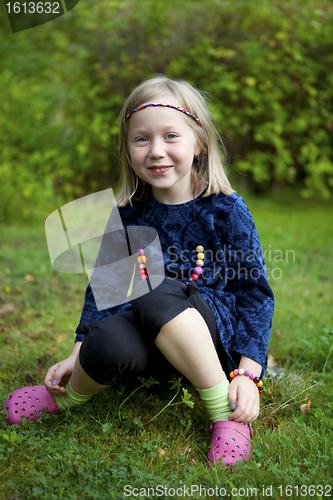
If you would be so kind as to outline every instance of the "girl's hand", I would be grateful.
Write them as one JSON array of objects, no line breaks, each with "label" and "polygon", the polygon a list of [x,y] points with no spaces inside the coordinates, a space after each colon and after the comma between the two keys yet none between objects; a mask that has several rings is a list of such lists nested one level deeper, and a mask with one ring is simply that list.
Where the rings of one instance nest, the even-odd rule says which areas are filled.
[{"label": "girl's hand", "polygon": [[67,392],[64,386],[69,380],[73,371],[76,357],[71,354],[68,358],[52,366],[48,371],[44,380],[44,384],[48,392],[54,396],[58,396]]},{"label": "girl's hand", "polygon": [[249,423],[254,421],[257,417],[259,413],[259,392],[255,383],[248,376],[237,376],[230,382],[229,393],[229,401],[230,405],[235,405],[234,411],[230,414],[229,418],[236,422],[243,423]]},{"label": "girl's hand", "polygon": [[80,349],[82,342],[76,342],[73,350],[70,356],[66,359],[52,366],[48,371],[46,375],[44,380],[44,384],[48,392],[54,396],[58,396],[67,392],[64,387],[69,380],[74,370],[75,361]]}]

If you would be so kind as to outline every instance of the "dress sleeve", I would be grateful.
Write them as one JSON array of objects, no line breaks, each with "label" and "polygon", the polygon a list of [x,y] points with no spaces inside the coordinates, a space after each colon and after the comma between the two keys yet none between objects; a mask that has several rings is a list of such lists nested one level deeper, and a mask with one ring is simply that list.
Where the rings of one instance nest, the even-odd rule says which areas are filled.
[{"label": "dress sleeve", "polygon": [[267,365],[267,352],[271,329],[274,307],[274,296],[267,278],[265,261],[258,234],[251,214],[243,199],[239,197],[231,210],[226,229],[226,244],[224,248],[226,261],[228,268],[228,280],[224,291],[234,294],[237,317],[237,331],[233,341],[233,351],[245,355],[263,366],[263,374]]}]

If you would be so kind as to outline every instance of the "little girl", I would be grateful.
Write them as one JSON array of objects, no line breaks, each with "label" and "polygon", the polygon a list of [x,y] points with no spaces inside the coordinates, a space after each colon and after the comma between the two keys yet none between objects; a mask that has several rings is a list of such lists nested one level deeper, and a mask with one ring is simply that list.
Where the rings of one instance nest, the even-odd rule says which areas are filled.
[{"label": "little girl", "polygon": [[[241,197],[233,191],[224,171],[218,148],[218,137],[203,95],[185,81],[174,81],[164,76],[155,76],[139,85],[128,98],[121,113],[120,148],[120,164],[121,172],[117,204],[123,227],[153,228],[157,231],[163,256],[165,274],[155,288],[153,270],[154,253],[146,243],[138,247],[138,262],[132,289],[137,292],[119,305],[99,310],[90,283],[87,289],[80,323],[76,331],[75,346],[70,357],[49,368],[43,385],[20,389],[12,393],[5,402],[5,414],[8,424],[20,424],[22,415],[35,421],[42,412],[53,413],[82,404],[90,399],[96,392],[129,374],[138,375],[171,365],[195,386],[206,407],[210,419],[211,443],[207,465],[218,461],[225,465],[247,460],[251,453],[252,422],[257,418],[259,411],[259,395],[263,388],[262,378],[267,366],[267,352],[274,306],[274,297],[266,276],[265,263],[256,228],[249,210]],[[116,251],[119,246],[109,234],[108,244]]]}]

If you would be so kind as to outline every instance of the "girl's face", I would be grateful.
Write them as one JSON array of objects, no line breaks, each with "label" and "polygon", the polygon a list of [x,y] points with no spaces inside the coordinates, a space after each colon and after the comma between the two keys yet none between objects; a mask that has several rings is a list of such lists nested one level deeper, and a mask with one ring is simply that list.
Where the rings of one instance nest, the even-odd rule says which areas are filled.
[{"label": "girl's face", "polygon": [[[191,181],[191,171],[194,156],[199,155],[200,151],[196,138],[183,113],[177,110],[161,107],[153,107],[140,110],[132,115],[128,123],[128,139],[129,151],[133,170],[140,178],[151,185],[153,194],[158,201],[168,204],[178,204],[191,200],[193,196]],[[156,98],[155,102],[170,103],[179,106],[171,96],[164,96],[161,101]]]}]

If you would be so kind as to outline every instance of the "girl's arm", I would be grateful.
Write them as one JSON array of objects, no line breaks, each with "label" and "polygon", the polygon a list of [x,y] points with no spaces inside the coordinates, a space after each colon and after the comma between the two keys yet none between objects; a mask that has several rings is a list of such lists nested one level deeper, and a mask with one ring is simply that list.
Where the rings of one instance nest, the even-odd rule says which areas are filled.
[{"label": "girl's arm", "polygon": [[[69,381],[70,377],[73,372],[76,358],[79,352],[82,342],[76,342],[73,350],[69,357],[62,361],[52,366],[48,371],[44,380],[44,384],[48,392],[55,396],[60,395],[60,391],[66,394],[65,384]],[[53,380],[54,381],[58,382],[54,385],[52,385]]]},{"label": "girl's arm", "polygon": [[[234,378],[230,384],[229,393],[229,401],[230,405],[235,405],[235,410],[231,413],[229,418],[237,422],[245,423],[249,423],[255,420],[259,413],[259,393],[258,388],[254,382],[249,377],[239,375]],[[242,355],[240,360],[239,369],[249,370],[259,378],[263,367],[258,363],[247,357]]]},{"label": "girl's arm", "polygon": [[[265,260],[258,233],[251,214],[243,199],[239,196],[229,214],[227,227],[225,231],[226,259],[229,275],[224,291],[234,297],[234,314],[236,321],[235,334],[231,340],[230,351],[244,356],[245,360],[249,365],[248,369],[255,368],[254,372],[261,366],[261,373],[256,373],[258,377],[263,378],[267,365],[267,351],[272,325],[274,306],[274,295],[269,283],[266,271]],[[253,366],[251,360],[255,360],[257,364]],[[227,343],[228,339],[222,339]]]}]

